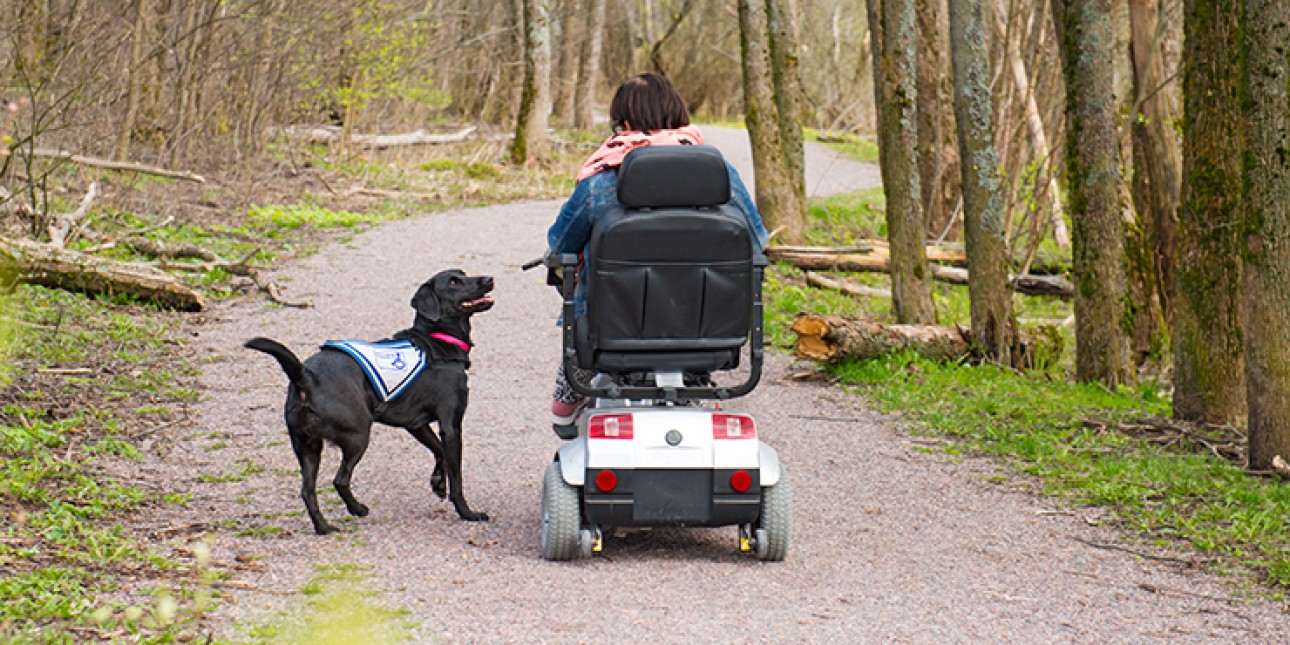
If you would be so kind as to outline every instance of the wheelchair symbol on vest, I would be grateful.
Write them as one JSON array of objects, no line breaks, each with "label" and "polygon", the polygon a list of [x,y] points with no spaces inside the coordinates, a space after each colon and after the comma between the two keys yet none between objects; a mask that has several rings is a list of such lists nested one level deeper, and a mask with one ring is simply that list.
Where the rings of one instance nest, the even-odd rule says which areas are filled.
[{"label": "wheelchair symbol on vest", "polygon": [[401,352],[395,354],[391,364],[392,367],[397,370],[403,370],[407,364],[403,357]]}]

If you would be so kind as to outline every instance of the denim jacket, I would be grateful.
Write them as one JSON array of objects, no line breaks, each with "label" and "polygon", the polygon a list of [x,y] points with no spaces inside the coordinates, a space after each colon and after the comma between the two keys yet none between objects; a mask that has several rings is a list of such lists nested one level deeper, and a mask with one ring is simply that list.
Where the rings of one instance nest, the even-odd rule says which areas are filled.
[{"label": "denim jacket", "polygon": [[[583,253],[588,245],[593,226],[597,219],[618,205],[617,194],[617,169],[595,174],[578,183],[569,199],[564,203],[557,218],[548,231],[549,253]],[[743,212],[753,233],[755,246],[762,251],[768,243],[768,234],[753,200],[733,167],[727,162],[730,180],[731,202]],[[579,279],[575,295],[575,314],[580,317],[585,313],[585,279]]]}]

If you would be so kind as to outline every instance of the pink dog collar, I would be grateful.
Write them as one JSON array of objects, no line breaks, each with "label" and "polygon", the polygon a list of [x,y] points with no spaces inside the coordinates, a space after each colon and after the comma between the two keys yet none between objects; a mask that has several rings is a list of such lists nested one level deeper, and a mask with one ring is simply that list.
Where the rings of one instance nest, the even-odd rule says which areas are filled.
[{"label": "pink dog collar", "polygon": [[439,332],[429,333],[429,337],[436,339],[449,344],[454,345],[467,352],[469,352],[471,348],[469,344],[462,340],[445,333]]}]

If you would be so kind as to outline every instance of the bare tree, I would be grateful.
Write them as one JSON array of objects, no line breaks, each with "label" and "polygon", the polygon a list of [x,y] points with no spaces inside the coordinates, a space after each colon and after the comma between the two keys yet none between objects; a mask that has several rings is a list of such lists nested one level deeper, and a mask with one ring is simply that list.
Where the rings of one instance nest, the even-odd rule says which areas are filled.
[{"label": "bare tree", "polygon": [[1169,125],[1179,116],[1178,87],[1173,78],[1176,66],[1165,49],[1168,22],[1161,19],[1161,0],[1132,0],[1128,3],[1131,33],[1130,53],[1133,73],[1133,110],[1129,119],[1133,146],[1133,166],[1132,191],[1137,219],[1137,228],[1128,238],[1130,283],[1133,294],[1133,338],[1134,352],[1139,363],[1155,350],[1159,338],[1168,335],[1167,323],[1172,290],[1174,255],[1181,170],[1181,142],[1177,132]]},{"label": "bare tree", "polygon": [[594,120],[593,107],[597,88],[600,81],[600,68],[606,8],[606,0],[588,0],[585,28],[585,37],[583,41],[579,62],[578,82],[576,89],[574,123],[576,128],[586,130],[592,127]]},{"label": "bare tree", "polygon": [[878,141],[883,184],[887,200],[888,235],[891,247],[892,302],[897,321],[903,323],[929,323],[935,320],[925,245],[926,227],[922,208],[918,163],[916,107],[916,58],[915,7],[913,0],[872,0],[868,5],[874,67],[875,102],[878,109]]},{"label": "bare tree", "polygon": [[1177,245],[1177,266],[1173,313],[1175,377],[1173,409],[1177,418],[1221,423],[1240,419],[1247,412],[1243,340],[1243,311],[1239,227],[1243,206],[1241,201],[1244,115],[1239,98],[1239,80],[1230,63],[1239,56],[1240,5],[1222,0],[1187,0],[1184,17],[1184,78],[1183,169]]},{"label": "bare tree", "polygon": [[562,0],[558,13],[559,37],[554,39],[558,49],[557,62],[553,68],[551,76],[553,88],[552,97],[553,111],[558,121],[566,125],[571,125],[574,121],[575,94],[578,81],[579,57],[582,42],[585,37],[582,7],[584,0]]},{"label": "bare tree", "polygon": [[803,240],[807,226],[807,213],[805,177],[804,144],[801,123],[803,97],[799,72],[800,61],[794,0],[766,0],[766,11],[771,73],[774,89],[776,124],[778,132],[778,144],[781,149],[786,183],[772,188],[784,192],[777,224],[784,227],[779,239],[789,243],[799,243]]},{"label": "bare tree", "polygon": [[1273,0],[1243,0],[1244,69],[1242,93],[1248,107],[1249,126],[1246,131],[1249,158],[1245,182],[1244,265],[1246,321],[1245,354],[1248,389],[1249,434],[1249,467],[1267,471],[1278,457],[1290,460],[1290,353],[1290,229],[1290,160],[1285,153],[1290,147],[1290,75],[1290,4]]},{"label": "bare tree", "polygon": [[132,135],[137,123],[143,98],[145,71],[143,67],[147,44],[147,26],[151,11],[151,3],[147,0],[135,0],[133,4],[134,10],[133,28],[130,37],[130,52],[129,67],[127,71],[128,86],[126,110],[119,131],[113,156],[116,161],[123,161],[127,159]]},{"label": "bare tree", "polygon": [[546,0],[523,0],[523,22],[526,26],[524,79],[517,119],[516,131],[510,155],[512,162],[523,163],[541,156],[545,151],[547,144],[547,120],[551,107],[550,94],[550,26]]},{"label": "bare tree", "polygon": [[937,235],[951,228],[961,194],[952,91],[952,71],[948,33],[948,11],[946,0],[916,0],[918,49],[917,70],[917,103],[919,151],[919,166],[921,197],[929,234]]},{"label": "bare tree", "polygon": [[1113,85],[1114,67],[1111,53],[1114,42],[1110,0],[1053,0],[1054,16],[1062,49],[1062,65],[1066,82],[1067,155],[1067,182],[1073,226],[1073,261],[1077,287],[1074,305],[1076,320],[1076,379],[1114,386],[1130,381],[1127,340],[1123,327],[1126,296],[1124,233],[1121,224],[1122,207],[1119,197],[1121,178]]},{"label": "bare tree", "polygon": [[954,102],[957,121],[961,163],[965,237],[969,266],[969,285],[972,338],[990,357],[1005,365],[1011,365],[1015,323],[1011,314],[1007,252],[1005,240],[1002,186],[994,143],[994,124],[982,8],[976,0],[949,0],[949,26],[954,76]]},{"label": "bare tree", "polygon": [[757,206],[769,228],[776,229],[782,225],[782,214],[785,210],[783,186],[789,182],[778,130],[778,110],[773,96],[765,3],[761,0],[738,0],[738,6],[742,51],[745,120],[753,155]]}]

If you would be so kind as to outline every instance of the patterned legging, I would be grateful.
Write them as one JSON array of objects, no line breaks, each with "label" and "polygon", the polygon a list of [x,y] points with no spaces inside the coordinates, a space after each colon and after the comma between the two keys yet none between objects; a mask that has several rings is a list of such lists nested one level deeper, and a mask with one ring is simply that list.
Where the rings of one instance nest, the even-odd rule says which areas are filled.
[{"label": "patterned legging", "polygon": [[[557,401],[567,403],[577,403],[586,398],[574,391],[566,376],[563,361],[558,366],[553,397]],[[579,381],[585,383],[589,383],[596,373],[593,371],[575,367],[575,374]]]}]

